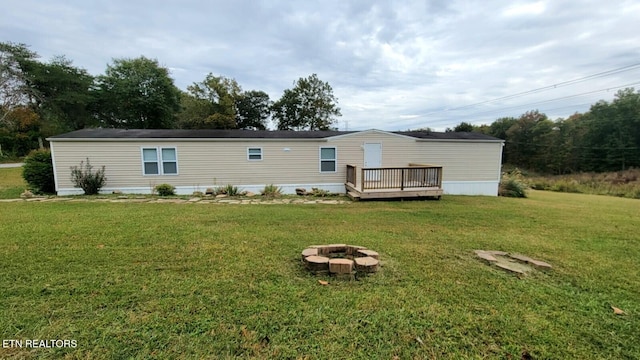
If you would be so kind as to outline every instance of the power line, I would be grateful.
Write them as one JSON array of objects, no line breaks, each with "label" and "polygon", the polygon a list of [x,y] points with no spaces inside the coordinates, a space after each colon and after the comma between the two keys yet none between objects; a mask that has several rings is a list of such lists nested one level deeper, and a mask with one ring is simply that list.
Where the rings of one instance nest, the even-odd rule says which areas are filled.
[{"label": "power line", "polygon": [[[604,91],[608,91],[616,89],[624,88],[640,84],[640,82],[636,82],[627,84],[613,87],[609,87],[604,89],[595,90],[578,94],[570,95],[541,101],[504,108],[501,108],[500,111],[514,109],[547,103],[579,97],[596,93]],[[496,111],[491,111],[487,113],[495,112]],[[478,114],[486,114],[486,112]]]},{"label": "power line", "polygon": [[[464,117],[471,117],[480,115],[497,114],[505,111],[510,110],[534,106],[536,105],[548,103],[563,100],[589,95],[600,92],[613,90],[617,89],[624,88],[636,85],[640,85],[640,81],[623,85],[608,87],[603,89],[595,90],[578,94],[564,96],[556,98],[539,101],[531,103],[527,103],[515,106],[508,107],[476,113],[471,114]],[[450,119],[443,119],[429,122],[429,125],[431,125],[443,123],[450,122]],[[566,106],[562,108],[573,107],[571,106]],[[451,109],[452,110],[458,110],[461,108]],[[550,109],[546,111],[554,110],[555,109]],[[578,106],[577,104],[572,106]]]},{"label": "power line", "polygon": [[518,93],[497,98],[489,100],[452,109],[452,110],[456,110],[475,106],[497,101],[511,99],[523,96],[557,88],[567,86],[586,81],[593,79],[607,76],[615,74],[632,70],[636,68],[640,67],[640,63],[635,63],[637,64],[629,65],[624,67],[606,71],[571,80],[562,82],[555,84]]},{"label": "power line", "polygon": [[458,107],[433,111],[425,114],[419,115],[421,117],[448,111],[459,110],[503,100],[508,100],[524,96],[571,85],[590,80],[633,70],[640,67],[640,63],[633,64],[618,68],[609,70],[562,82],[514,94],[504,96]]}]

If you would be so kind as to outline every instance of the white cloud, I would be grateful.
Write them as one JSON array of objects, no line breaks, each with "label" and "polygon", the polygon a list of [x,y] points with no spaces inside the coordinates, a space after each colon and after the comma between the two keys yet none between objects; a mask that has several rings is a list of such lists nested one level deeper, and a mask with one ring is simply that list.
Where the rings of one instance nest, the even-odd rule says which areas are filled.
[{"label": "white cloud", "polygon": [[543,14],[546,8],[546,4],[542,1],[536,1],[538,2],[533,2],[517,3],[506,8],[502,13],[502,15],[507,17],[524,16],[538,15]]},{"label": "white cloud", "polygon": [[[93,74],[101,74],[112,58],[145,56],[156,59],[170,70],[178,86],[183,89],[210,73],[235,78],[243,88],[265,90],[275,99],[298,78],[314,73],[331,84],[342,108],[341,127],[347,121],[351,129],[374,127],[389,130],[430,126],[440,130],[462,122],[487,123],[503,116],[517,116],[535,107],[553,117],[588,110],[588,104],[603,98],[610,100],[615,92],[605,90],[640,78],[640,69],[501,102],[486,101],[636,63],[640,57],[640,41],[636,35],[640,16],[638,1],[626,1],[616,6],[596,0],[569,0],[561,2],[496,0],[486,1],[340,1],[336,0],[301,2],[279,0],[259,1],[122,1],[47,1],[23,0],[5,4],[0,17],[0,31],[3,41],[24,42],[45,59],[62,53]],[[586,92],[585,88],[605,91],[557,102],[539,102]]]}]

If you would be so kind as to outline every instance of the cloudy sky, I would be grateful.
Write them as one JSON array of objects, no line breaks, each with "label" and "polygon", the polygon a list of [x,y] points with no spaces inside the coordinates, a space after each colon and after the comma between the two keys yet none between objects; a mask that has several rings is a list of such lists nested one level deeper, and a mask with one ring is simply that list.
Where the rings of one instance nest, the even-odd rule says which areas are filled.
[{"label": "cloudy sky", "polygon": [[102,74],[113,58],[151,57],[169,68],[177,86],[182,89],[211,73],[236,79],[245,90],[264,90],[275,100],[297,79],[314,73],[332,85],[343,115],[339,120],[339,128],[353,130],[367,129],[402,130],[424,127],[441,130],[464,121],[476,124],[489,123],[502,116],[518,116],[528,110],[538,109],[553,119],[588,110],[589,105],[600,99],[611,100],[617,89],[630,86],[640,90],[640,1],[564,0],[521,1],[511,0],[458,1],[454,0],[392,1],[363,0],[283,1],[279,0],[257,1],[71,0],[67,1],[5,0],[0,15],[0,40],[27,44],[45,60],[62,54],[94,75]]}]

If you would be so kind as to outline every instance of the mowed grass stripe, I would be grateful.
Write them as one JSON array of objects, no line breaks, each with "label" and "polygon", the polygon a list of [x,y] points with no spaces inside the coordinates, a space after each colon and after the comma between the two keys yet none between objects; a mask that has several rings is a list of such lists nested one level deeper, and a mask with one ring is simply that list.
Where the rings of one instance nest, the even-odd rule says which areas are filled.
[{"label": "mowed grass stripe", "polygon": [[[345,205],[222,205],[95,203],[9,203],[0,205],[0,330],[2,339],[77,339],[77,349],[0,349],[0,357],[67,358],[381,358],[516,358],[526,353],[536,358],[635,358],[640,351],[639,288],[638,260],[640,256],[638,202],[626,199],[533,191],[529,199],[447,196],[440,201],[362,202]],[[310,244],[349,243],[366,246],[379,252],[384,265],[379,273],[355,282],[308,274],[299,263],[299,252]],[[473,249],[493,249],[526,254],[553,264],[555,270],[519,279],[476,260]],[[627,315],[614,316],[611,305],[624,309]],[[317,279],[329,280],[330,286],[319,286]]]}]

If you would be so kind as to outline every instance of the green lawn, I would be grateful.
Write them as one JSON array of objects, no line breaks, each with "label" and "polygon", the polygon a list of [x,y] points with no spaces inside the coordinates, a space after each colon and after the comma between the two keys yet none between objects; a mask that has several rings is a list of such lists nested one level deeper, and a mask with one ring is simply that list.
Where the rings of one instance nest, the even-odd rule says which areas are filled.
[{"label": "green lawn", "polygon": [[27,188],[27,184],[22,177],[22,167],[18,168],[0,168],[0,199],[4,199],[19,198],[21,193]]},{"label": "green lawn", "polygon": [[[55,349],[0,348],[0,358],[219,358],[400,359],[519,358],[552,359],[637,359],[640,353],[640,201],[620,198],[532,191],[528,199],[446,196],[440,201],[360,202],[343,205],[235,205],[96,203],[0,203],[0,339],[76,339],[77,348]],[[385,266],[374,276],[352,281],[309,275],[300,264],[299,254],[308,244],[347,243],[366,246],[379,252]],[[521,278],[505,273],[474,258],[473,249],[494,249],[525,254],[554,264],[554,270]],[[627,315],[614,315],[611,305],[623,309]],[[318,285],[318,279],[329,280],[329,286]]]}]

